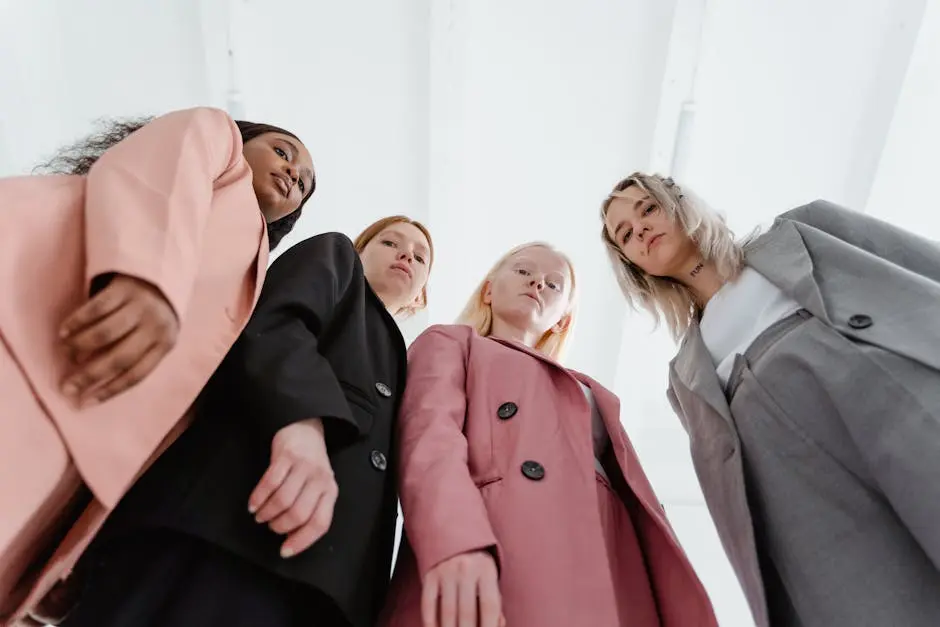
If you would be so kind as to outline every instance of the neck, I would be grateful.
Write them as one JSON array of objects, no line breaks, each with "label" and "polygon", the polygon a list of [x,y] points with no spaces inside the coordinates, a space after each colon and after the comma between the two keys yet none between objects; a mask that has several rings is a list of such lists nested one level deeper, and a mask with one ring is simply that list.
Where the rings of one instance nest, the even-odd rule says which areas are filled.
[{"label": "neck", "polygon": [[697,257],[689,261],[673,278],[687,287],[691,292],[698,307],[703,308],[724,284],[725,282],[720,276],[714,263],[710,261],[705,261]]},{"label": "neck", "polygon": [[387,310],[392,316],[396,316],[405,305],[399,302],[400,299],[394,297],[394,296],[382,291],[374,290],[379,299],[380,299]]},{"label": "neck", "polygon": [[515,341],[522,343],[530,348],[534,348],[541,335],[535,332],[513,324],[499,318],[494,317],[491,327],[490,335],[501,339]]}]

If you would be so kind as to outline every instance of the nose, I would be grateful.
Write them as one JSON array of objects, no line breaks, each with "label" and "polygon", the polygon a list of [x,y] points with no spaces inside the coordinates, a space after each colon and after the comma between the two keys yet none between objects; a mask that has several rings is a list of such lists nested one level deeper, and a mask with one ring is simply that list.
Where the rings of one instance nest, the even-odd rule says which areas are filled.
[{"label": "nose", "polygon": [[641,242],[644,239],[645,235],[650,229],[650,227],[646,225],[643,225],[639,230],[638,234],[637,235]]},{"label": "nose", "polygon": [[412,251],[409,249],[403,249],[399,254],[399,259],[404,260],[411,264],[413,261],[414,256]]},{"label": "nose", "polygon": [[544,287],[544,278],[533,277],[530,281],[530,285],[534,286],[537,290],[541,291]]},{"label": "nose", "polygon": [[296,183],[298,179],[298,174],[296,170],[291,163],[285,162],[282,166],[283,171],[285,172],[294,183]]}]

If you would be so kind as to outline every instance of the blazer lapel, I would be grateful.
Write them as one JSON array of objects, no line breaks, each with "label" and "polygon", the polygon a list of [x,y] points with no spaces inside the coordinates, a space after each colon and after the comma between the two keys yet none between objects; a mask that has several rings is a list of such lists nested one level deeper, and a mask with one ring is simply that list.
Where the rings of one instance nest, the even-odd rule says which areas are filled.
[{"label": "blazer lapel", "polygon": [[721,417],[729,428],[733,428],[733,419],[724,393],[716,372],[716,367],[704,343],[698,322],[694,320],[686,333],[679,351],[672,361],[671,366],[679,380],[689,391],[706,403],[717,414]]},{"label": "blazer lapel", "polygon": [[770,230],[745,247],[745,259],[747,264],[766,278],[816,317],[831,325],[820,288],[815,277],[813,262],[800,233],[794,223],[782,220],[775,223]]}]

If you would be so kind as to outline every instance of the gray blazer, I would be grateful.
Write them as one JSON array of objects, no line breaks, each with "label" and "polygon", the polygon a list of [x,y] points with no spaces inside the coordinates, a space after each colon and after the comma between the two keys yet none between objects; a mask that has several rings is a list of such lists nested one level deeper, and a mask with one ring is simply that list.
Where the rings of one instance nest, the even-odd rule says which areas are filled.
[{"label": "gray blazer", "polygon": [[[779,215],[771,229],[746,246],[746,262],[816,317],[845,336],[881,348],[940,371],[940,245],[873,218],[821,200]],[[771,625],[755,543],[755,536],[745,490],[740,444],[727,401],[696,323],[692,325],[683,339],[678,354],[670,363],[668,399],[689,435],[693,462],[708,506],[729,559],[743,589],[757,625],[764,627]],[[873,441],[870,458],[899,455],[897,441]],[[940,547],[940,527],[935,524],[936,541]],[[890,473],[890,464],[874,470]],[[912,521],[922,525],[929,521]]]}]

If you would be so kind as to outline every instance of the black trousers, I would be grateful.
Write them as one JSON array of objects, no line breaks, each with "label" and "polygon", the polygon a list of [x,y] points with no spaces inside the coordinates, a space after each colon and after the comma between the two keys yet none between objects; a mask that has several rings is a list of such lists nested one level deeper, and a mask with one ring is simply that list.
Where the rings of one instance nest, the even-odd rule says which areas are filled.
[{"label": "black trousers", "polygon": [[79,603],[63,623],[61,627],[349,627],[330,599],[317,590],[279,577],[201,539],[168,530],[145,529],[95,547],[86,556],[84,588]]}]

